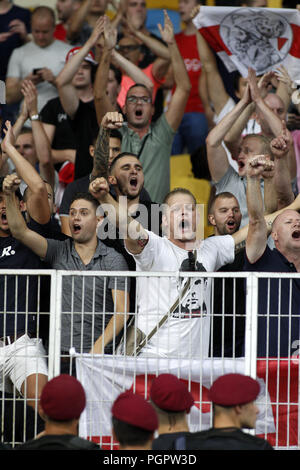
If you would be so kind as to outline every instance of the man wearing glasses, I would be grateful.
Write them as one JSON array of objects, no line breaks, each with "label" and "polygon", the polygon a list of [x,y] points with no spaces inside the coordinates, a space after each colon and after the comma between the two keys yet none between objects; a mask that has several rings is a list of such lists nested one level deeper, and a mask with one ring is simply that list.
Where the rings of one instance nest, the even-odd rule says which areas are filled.
[{"label": "man wearing glasses", "polygon": [[151,93],[144,84],[135,84],[127,92],[125,104],[122,110],[127,120],[127,125],[124,125],[119,129],[122,135],[122,152],[129,152],[138,155],[143,167],[145,179],[145,187],[149,193],[152,200],[160,204],[169,190],[170,174],[169,163],[173,138],[180,124],[191,87],[184,63],[177,46],[174,37],[173,25],[166,12],[164,28],[159,25],[162,38],[168,46],[175,77],[176,89],[168,108],[155,123],[151,124],[151,120],[154,110]]}]

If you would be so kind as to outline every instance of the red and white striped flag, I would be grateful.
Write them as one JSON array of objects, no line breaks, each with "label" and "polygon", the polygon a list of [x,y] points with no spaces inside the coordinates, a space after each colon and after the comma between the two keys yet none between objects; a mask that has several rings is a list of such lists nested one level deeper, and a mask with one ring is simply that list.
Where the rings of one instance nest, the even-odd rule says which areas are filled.
[{"label": "red and white striped flag", "polygon": [[201,6],[200,11],[193,21],[196,26],[211,47],[223,61],[229,71],[238,70],[245,78],[248,73],[248,67],[253,68],[258,76],[277,68],[281,63],[285,66],[293,80],[300,79],[300,12],[296,9],[229,7],[211,7]]},{"label": "red and white striped flag", "polygon": [[[112,443],[111,430],[111,408],[114,401],[120,393],[126,390],[131,390],[148,399],[151,383],[154,377],[161,373],[172,373],[180,378],[187,386],[193,395],[195,403],[189,416],[189,427],[192,432],[207,429],[212,425],[211,404],[208,400],[208,391],[213,381],[223,374],[232,372],[245,373],[245,359],[207,359],[200,362],[198,360],[153,358],[141,357],[137,359],[129,357],[124,358],[109,356],[93,357],[89,355],[83,355],[76,358],[77,377],[84,386],[87,397],[87,406],[80,418],[80,436],[89,438],[101,443],[102,448],[111,448]],[[256,425],[256,434],[268,439],[273,446],[285,448],[298,446],[298,362],[259,359],[257,363],[257,378],[261,387],[257,403],[259,410]]]}]

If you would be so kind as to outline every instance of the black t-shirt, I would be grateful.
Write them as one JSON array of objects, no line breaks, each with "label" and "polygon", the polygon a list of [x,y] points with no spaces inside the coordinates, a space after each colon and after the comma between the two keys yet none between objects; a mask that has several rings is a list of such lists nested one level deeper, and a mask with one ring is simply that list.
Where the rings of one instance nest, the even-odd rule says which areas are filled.
[{"label": "black t-shirt", "polygon": [[[86,175],[80,178],[75,179],[70,183],[69,183],[65,189],[59,210],[60,215],[63,215],[68,216],[69,214],[69,210],[71,202],[75,194],[81,192],[88,192],[90,183],[89,174]],[[90,156],[91,160],[93,159]]]},{"label": "black t-shirt", "polygon": [[64,110],[61,104],[59,97],[49,100],[46,104],[42,109],[40,113],[41,121],[46,124],[50,124],[56,127],[55,132],[53,140],[51,147],[57,150],[72,149],[76,149],[75,136],[71,126],[70,119]]},{"label": "black t-shirt", "polygon": [[[244,278],[215,278],[213,282],[213,296],[211,333],[211,345],[209,350],[212,357],[242,357],[244,353],[245,319],[245,301]],[[245,248],[237,253],[233,262],[220,268],[217,272],[238,272],[243,271]],[[222,345],[224,341],[224,350]]]},{"label": "black t-shirt", "polygon": [[189,450],[273,450],[273,448],[269,443],[269,442],[259,437],[248,434],[237,428],[232,427],[230,428],[212,428],[208,430],[194,433],[186,438],[186,449]]},{"label": "black t-shirt", "polygon": [[152,450],[184,450],[186,445],[186,438],[193,435],[189,432],[175,432],[177,433],[172,433],[160,434],[157,438],[153,440],[152,445]]},{"label": "black t-shirt", "polygon": [[46,435],[39,438],[28,441],[23,444],[16,447],[16,450],[101,450],[99,446],[95,443],[70,434],[66,434],[64,435]]},{"label": "black t-shirt", "polygon": [[[0,33],[10,32],[9,24],[16,19],[23,21],[25,25],[28,33],[31,31],[31,14],[30,10],[14,5],[8,12],[4,14],[0,14]],[[19,34],[15,33],[9,37],[4,42],[0,42],[0,80],[5,81],[7,70],[8,63],[11,55],[14,49],[22,46],[23,42],[21,39]]]},{"label": "black t-shirt", "polygon": [[93,164],[93,159],[89,152],[89,146],[93,144],[94,139],[97,137],[99,130],[94,102],[94,100],[85,103],[80,100],[79,105],[74,118],[70,120],[71,126],[75,136],[76,142],[76,147],[75,170],[74,179],[77,179],[89,174],[92,170]]},{"label": "black t-shirt", "polygon": [[[14,334],[15,332],[20,333],[27,331],[29,333],[35,333],[36,321],[36,314],[38,306],[38,275],[17,275],[9,275],[0,275],[0,312],[7,312],[7,315],[2,315],[0,325],[0,337]],[[40,258],[18,240],[11,236],[6,237],[0,237],[0,269],[42,269],[42,264]],[[25,312],[28,312],[28,321],[26,329],[26,317]],[[27,227],[32,228],[30,222]],[[18,315],[14,314],[18,311]]]}]

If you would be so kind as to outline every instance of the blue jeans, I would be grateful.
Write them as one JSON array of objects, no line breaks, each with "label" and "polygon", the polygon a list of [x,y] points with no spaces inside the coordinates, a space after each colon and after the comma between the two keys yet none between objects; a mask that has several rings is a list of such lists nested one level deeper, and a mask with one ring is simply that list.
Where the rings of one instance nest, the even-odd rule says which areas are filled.
[{"label": "blue jeans", "polygon": [[206,117],[204,113],[194,112],[190,112],[184,114],[183,118],[176,134],[173,141],[172,151],[172,155],[176,155],[183,154],[186,148],[189,154],[191,154],[201,146],[205,144],[205,140],[208,133],[208,126]]}]

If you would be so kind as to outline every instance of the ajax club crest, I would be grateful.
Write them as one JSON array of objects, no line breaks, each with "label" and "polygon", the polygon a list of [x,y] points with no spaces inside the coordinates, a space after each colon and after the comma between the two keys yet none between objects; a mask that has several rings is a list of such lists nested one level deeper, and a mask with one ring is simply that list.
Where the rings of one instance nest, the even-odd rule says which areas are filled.
[{"label": "ajax club crest", "polygon": [[293,39],[293,33],[290,25],[284,17],[277,13],[260,9],[248,9],[240,8],[224,17],[220,25],[220,35],[224,43],[231,53],[231,59],[239,62],[247,68],[252,66],[256,71],[257,75],[263,74],[284,60],[289,52]]}]

